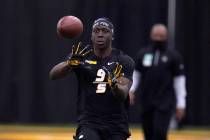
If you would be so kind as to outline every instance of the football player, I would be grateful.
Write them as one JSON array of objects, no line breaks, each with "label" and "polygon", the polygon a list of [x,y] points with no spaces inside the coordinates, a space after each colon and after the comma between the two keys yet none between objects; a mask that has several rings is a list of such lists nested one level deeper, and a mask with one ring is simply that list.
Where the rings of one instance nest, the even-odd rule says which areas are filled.
[{"label": "football player", "polygon": [[121,50],[115,49],[112,45],[113,38],[114,32],[114,27],[110,20],[106,18],[99,18],[94,21],[92,28],[92,32],[91,36],[92,44],[83,46],[81,43],[72,47],[72,51],[68,58],[64,61],[54,66],[50,72],[50,79],[56,79],[61,78],[65,76],[71,72],[75,73],[78,79],[78,99],[77,103],[78,107],[78,127],[74,138],[77,140],[126,140],[129,136],[128,117],[129,95],[128,97],[129,90],[132,84],[132,75],[134,68],[134,62],[132,58],[125,54]]}]

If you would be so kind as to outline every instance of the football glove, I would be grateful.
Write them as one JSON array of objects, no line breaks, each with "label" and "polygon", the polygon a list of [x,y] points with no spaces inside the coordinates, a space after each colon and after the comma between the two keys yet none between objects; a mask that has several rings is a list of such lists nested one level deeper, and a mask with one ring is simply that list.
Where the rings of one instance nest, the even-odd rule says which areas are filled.
[{"label": "football glove", "polygon": [[85,57],[92,52],[92,49],[89,49],[89,46],[85,46],[83,49],[81,46],[81,42],[79,42],[77,46],[73,45],[72,47],[72,51],[70,56],[67,61],[68,65],[72,67],[75,67],[80,65],[84,63],[84,61],[83,63]]},{"label": "football glove", "polygon": [[103,65],[103,70],[106,72],[107,76],[107,81],[110,87],[112,88],[116,88],[117,79],[120,77],[121,77],[125,74],[122,72],[122,65],[121,65],[118,63],[116,63],[114,68],[111,70],[110,70],[104,66]]}]

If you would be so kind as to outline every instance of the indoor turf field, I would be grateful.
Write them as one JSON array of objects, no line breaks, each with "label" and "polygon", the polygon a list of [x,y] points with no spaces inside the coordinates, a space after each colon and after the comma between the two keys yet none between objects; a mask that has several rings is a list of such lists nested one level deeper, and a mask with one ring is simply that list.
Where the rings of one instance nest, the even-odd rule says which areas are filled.
[{"label": "indoor turf field", "polygon": [[[56,126],[30,125],[0,125],[0,140],[72,140],[72,136],[74,133],[75,127],[71,126]],[[169,138],[169,140],[210,140],[210,130],[208,129],[198,129],[193,128],[189,129],[184,129],[176,131],[170,131]],[[137,127],[131,127],[131,132],[132,136],[128,139],[131,140],[143,140],[142,135],[141,129]]]}]

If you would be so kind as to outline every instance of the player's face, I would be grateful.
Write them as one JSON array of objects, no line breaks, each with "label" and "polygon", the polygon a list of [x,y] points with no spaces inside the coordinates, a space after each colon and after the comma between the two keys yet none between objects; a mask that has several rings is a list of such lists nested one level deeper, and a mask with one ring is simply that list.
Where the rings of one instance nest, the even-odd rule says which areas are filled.
[{"label": "player's face", "polygon": [[106,48],[110,46],[112,39],[112,32],[107,28],[103,26],[97,26],[92,30],[91,39],[92,41],[94,46],[98,47],[100,49]]}]

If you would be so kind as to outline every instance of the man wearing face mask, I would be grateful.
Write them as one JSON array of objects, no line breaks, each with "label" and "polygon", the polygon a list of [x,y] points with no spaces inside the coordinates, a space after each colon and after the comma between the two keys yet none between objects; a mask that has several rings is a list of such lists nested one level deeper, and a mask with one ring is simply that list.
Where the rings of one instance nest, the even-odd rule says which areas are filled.
[{"label": "man wearing face mask", "polygon": [[177,121],[181,121],[185,114],[186,100],[185,102],[186,92],[185,83],[184,66],[180,54],[175,50],[171,48],[167,47],[167,29],[165,25],[161,24],[155,24],[152,28],[150,33],[151,43],[148,47],[141,50],[140,51],[137,56],[135,69],[133,73],[133,83],[129,93],[130,99],[130,103],[134,105],[135,93],[139,86],[140,91],[139,98],[140,96],[141,112],[141,119],[145,140],[167,140],[167,134],[170,121],[171,117],[175,113]]}]

